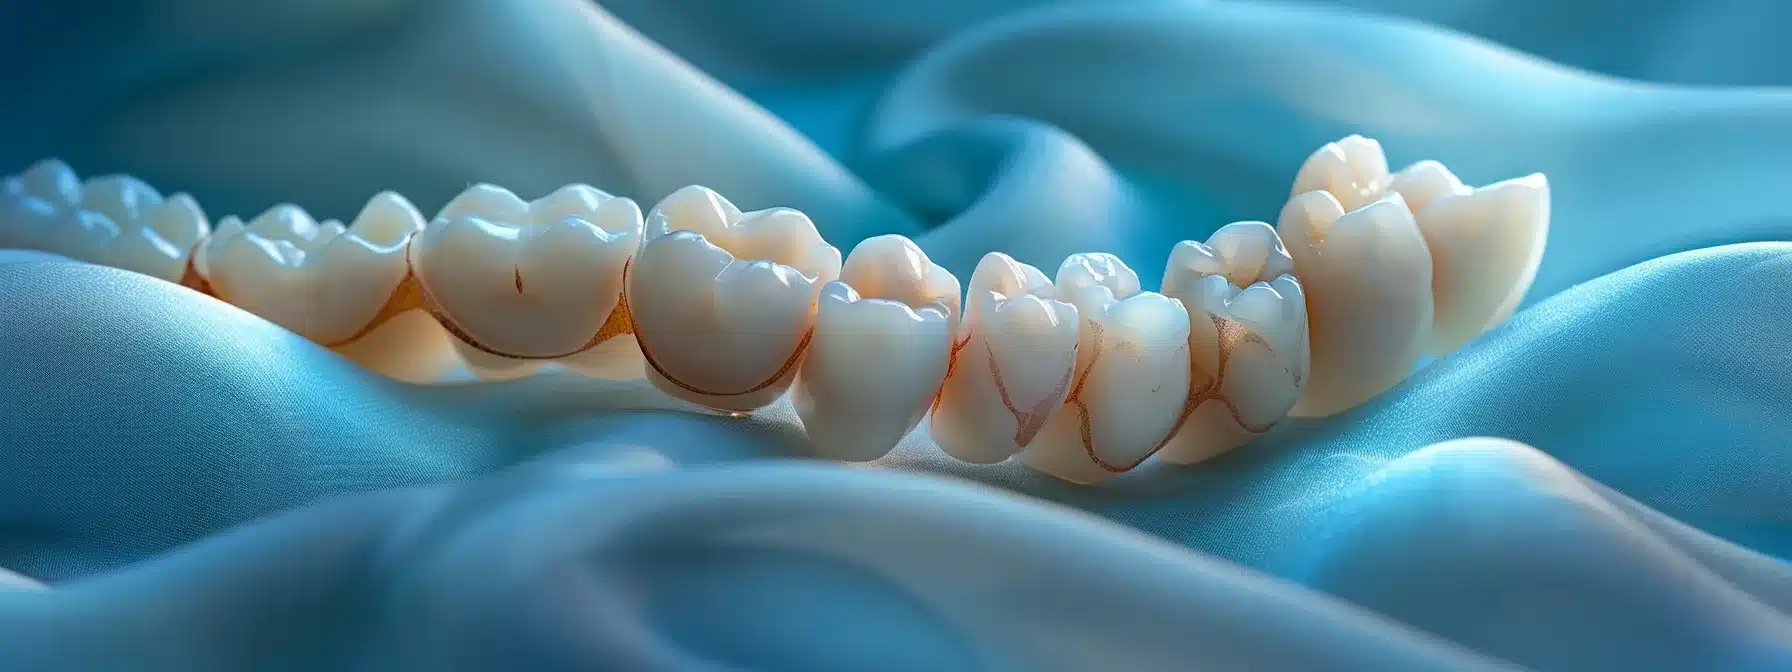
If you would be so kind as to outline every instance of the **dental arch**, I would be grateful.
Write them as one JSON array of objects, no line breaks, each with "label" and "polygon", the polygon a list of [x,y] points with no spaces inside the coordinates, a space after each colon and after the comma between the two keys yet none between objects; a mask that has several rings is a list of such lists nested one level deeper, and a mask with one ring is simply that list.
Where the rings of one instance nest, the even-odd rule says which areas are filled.
[{"label": "dental arch", "polygon": [[788,393],[819,456],[853,462],[880,459],[928,416],[931,438],[956,459],[985,464],[1011,459],[1072,483],[1098,483],[1152,458],[1189,466],[1237,448],[1289,416],[1335,415],[1379,395],[1410,375],[1420,355],[1451,352],[1512,314],[1534,278],[1548,234],[1549,186],[1541,173],[1469,188],[1437,161],[1421,161],[1391,174],[1379,142],[1353,135],[1318,149],[1302,166],[1276,223],[1238,222],[1174,247],[1158,292],[1143,290],[1138,275],[1110,253],[1072,254],[1052,276],[997,251],[984,256],[965,287],[905,236],[864,239],[843,259],[805,214],[785,207],[745,212],[704,186],[681,188],[644,214],[634,201],[576,183],[530,201],[493,184],[472,186],[428,219],[396,192],[377,193],[350,224],[316,221],[296,205],[280,204],[247,222],[227,216],[210,228],[198,203],[185,193],[166,197],[129,175],[80,179],[60,160],[44,160],[0,184],[0,246],[36,249],[159,277],[232,303],[394,379],[437,381],[457,358],[483,379],[516,379],[550,361],[600,378],[644,378],[672,397],[727,412],[752,412]]}]

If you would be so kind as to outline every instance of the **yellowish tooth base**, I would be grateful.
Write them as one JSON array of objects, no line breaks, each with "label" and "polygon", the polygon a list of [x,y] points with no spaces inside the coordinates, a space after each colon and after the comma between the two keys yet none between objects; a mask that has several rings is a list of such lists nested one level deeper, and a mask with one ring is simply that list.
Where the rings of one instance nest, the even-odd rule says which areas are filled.
[{"label": "yellowish tooth base", "polygon": [[411,310],[390,319],[361,338],[331,347],[338,353],[371,371],[404,382],[423,384],[440,382],[456,365],[449,333],[425,311]]}]

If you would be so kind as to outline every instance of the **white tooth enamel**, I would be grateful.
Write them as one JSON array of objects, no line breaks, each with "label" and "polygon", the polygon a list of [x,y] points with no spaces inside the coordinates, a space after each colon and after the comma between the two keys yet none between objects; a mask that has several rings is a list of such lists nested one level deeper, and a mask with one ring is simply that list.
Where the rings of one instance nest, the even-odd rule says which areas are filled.
[{"label": "white tooth enamel", "polygon": [[949,367],[930,425],[930,434],[945,452],[958,459],[974,463],[997,463],[1029,446],[1064,403],[1075,371],[1080,320],[1075,305],[1052,299],[1054,287],[1041,271],[994,251],[981,260],[970,281],[965,313]]},{"label": "white tooth enamel", "polygon": [[490,222],[502,222],[514,225],[529,223],[529,204],[508,189],[486,183],[480,183],[469,187],[446,205],[430,221],[452,221],[464,216],[475,216]]},{"label": "white tooth enamel", "polygon": [[1235,285],[1245,286],[1255,281],[1271,279],[1293,271],[1293,260],[1273,228],[1268,223],[1248,221],[1228,224],[1211,235],[1206,243],[1182,241],[1172,248],[1163,286],[1166,294],[1172,294],[1172,288],[1186,282],[1199,282],[1207,275],[1221,275]]},{"label": "white tooth enamel", "polygon": [[744,214],[714,191],[694,186],[679,190],[657,205],[647,219],[647,235],[629,276],[628,296],[638,339],[651,365],[648,378],[666,394],[713,408],[744,412],[766,406],[788,389],[811,342],[818,296],[822,287],[840,277],[841,261],[838,250],[826,244],[806,215],[783,207]]},{"label": "white tooth enamel", "polygon": [[1035,469],[1072,482],[1088,484],[1102,481],[1132,468],[1157,451],[1179,424],[1187,401],[1190,378],[1188,339],[1190,327],[1189,314],[1180,301],[1152,292],[1140,292],[1138,276],[1111,254],[1079,254],[1068,258],[1058,271],[1057,291],[1076,307],[1080,322],[1075,375],[1063,408],[1050,420],[1037,439],[1020,456],[1024,462]]},{"label": "white tooth enamel", "polygon": [[182,250],[183,261],[186,254],[207,235],[207,218],[202,209],[193,197],[184,193],[178,193],[171,196],[151,210],[146,217],[146,225],[169,243]]},{"label": "white tooth enamel", "polygon": [[[231,217],[220,222],[220,231],[209,240],[204,251],[204,272],[219,297],[314,341],[330,346],[357,338],[380,311],[407,273],[402,235],[399,240],[371,241],[357,232],[345,232],[341,224],[333,221],[320,224],[298,206],[283,204],[270,209],[246,225],[235,225]],[[394,205],[383,195],[367,206],[370,211]],[[403,225],[384,224],[377,228],[398,228]]]},{"label": "white tooth enamel", "polygon": [[69,165],[57,159],[47,159],[35,163],[19,176],[22,193],[42,200],[56,208],[71,208],[79,205],[83,202],[82,185],[77,175]]},{"label": "white tooth enamel", "polygon": [[20,178],[14,177],[6,180],[0,187],[0,248],[36,249],[50,251],[48,242],[52,232],[62,225],[62,219],[69,210],[59,211],[55,205],[40,198],[24,193]]},{"label": "white tooth enamel", "polygon": [[1336,198],[1326,191],[1310,191],[1291,199],[1283,211],[1277,228],[1292,255],[1306,298],[1311,337],[1311,377],[1292,414],[1300,416],[1328,416],[1355,406],[1388,389],[1410,373],[1424,347],[1433,318],[1431,255],[1413,216],[1398,193],[1346,214]]},{"label": "white tooth enamel", "polygon": [[161,194],[139,179],[126,175],[106,175],[92,178],[84,185],[82,207],[104,214],[115,223],[134,223],[143,218],[150,210],[164,202]]},{"label": "white tooth enamel", "polygon": [[421,231],[426,224],[417,208],[402,196],[394,192],[387,191],[377,194],[370,199],[350,225],[348,230],[372,244],[382,246],[395,245],[404,242],[412,235]]},{"label": "white tooth enamel", "polygon": [[1297,173],[1291,196],[1313,191],[1325,191],[1337,198],[1347,211],[1358,209],[1380,198],[1391,179],[1384,152],[1377,141],[1358,135],[1351,135],[1339,141],[1325,145],[1311,155]]},{"label": "white tooth enamel", "polygon": [[1308,361],[1306,307],[1301,285],[1290,275],[1281,275],[1268,282],[1258,281],[1241,290],[1221,276],[1210,275],[1197,282],[1183,282],[1174,295],[1183,300],[1192,318],[1189,335],[1192,412],[1158,454],[1166,461],[1187,466],[1231,450],[1263,433],[1286,415],[1302,392]]},{"label": "white tooth enamel", "polygon": [[958,321],[960,282],[904,236],[888,235],[865,239],[845,259],[839,281],[825,285],[818,302],[815,335],[792,389],[793,403],[819,456],[846,461],[866,461],[884,456],[925,416],[945,375]]},{"label": "white tooth enamel", "polygon": [[1417,213],[1417,221],[1430,250],[1434,266],[1433,290],[1437,308],[1428,349],[1439,356],[1454,350],[1512,314],[1535,278],[1547,241],[1550,213],[1549,184],[1543,175],[1535,174],[1469,190],[1465,189],[1439,197]]},{"label": "white tooth enamel", "polygon": [[1466,193],[1470,191],[1457,177],[1442,164],[1434,160],[1425,160],[1410,165],[1394,175],[1387,190],[1400,194],[1413,212],[1420,213],[1438,198],[1449,195]]},{"label": "white tooth enamel", "polygon": [[[623,296],[622,272],[639,244],[642,220],[638,206],[629,198],[586,198],[602,192],[578,185],[561,189],[533,204],[524,203],[506,190],[488,185],[475,185],[443,209],[455,217],[431,221],[412,247],[412,268],[442,317],[473,342],[456,345],[469,367],[483,377],[501,379],[530,374],[546,361],[569,358],[599,368],[615,354],[606,349],[601,358],[588,352]],[[549,220],[549,212],[563,216]]]}]

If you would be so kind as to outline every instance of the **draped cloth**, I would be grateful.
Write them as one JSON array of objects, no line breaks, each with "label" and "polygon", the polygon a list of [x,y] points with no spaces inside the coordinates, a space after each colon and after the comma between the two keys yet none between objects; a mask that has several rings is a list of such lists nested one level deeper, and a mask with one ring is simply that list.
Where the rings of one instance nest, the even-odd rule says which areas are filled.
[{"label": "draped cloth", "polygon": [[394,188],[431,212],[471,182],[494,182],[529,197],[578,181],[648,204],[686,184],[708,184],[744,208],[799,207],[842,250],[873,234],[905,233],[961,279],[992,249],[1049,269],[1071,252],[1109,251],[1156,279],[1173,245],[1237,220],[1273,219],[1307,153],[1350,132],[1381,139],[1394,165],[1439,158],[1472,185],[1544,171],[1555,195],[1549,248],[1525,306],[1512,319],[1361,407],[1328,419],[1284,422],[1263,439],[1195,469],[1148,466],[1098,487],[1069,486],[1013,465],[956,464],[918,431],[881,462],[853,468],[810,460],[788,403],[739,420],[678,412],[641,387],[552,374],[520,381],[429,388],[390,382],[241,310],[149,277],[13,250],[0,257],[0,568],[0,669],[891,669],[1788,669],[1792,658],[1792,386],[1791,237],[1792,81],[1784,2],[1653,0],[1616,9],[1560,0],[1373,0],[1297,3],[993,0],[733,0],[303,1],[46,2],[0,8],[0,161],[12,169],[60,155],[84,175],[124,171],[197,198],[214,218],[293,201],[322,217],[349,218],[372,193]]}]

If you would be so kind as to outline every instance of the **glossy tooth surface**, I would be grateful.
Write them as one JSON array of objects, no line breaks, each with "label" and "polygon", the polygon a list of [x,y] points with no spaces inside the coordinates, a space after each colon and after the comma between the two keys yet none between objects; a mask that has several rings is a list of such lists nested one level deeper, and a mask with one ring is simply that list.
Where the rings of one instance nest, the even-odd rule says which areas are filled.
[{"label": "glossy tooth surface", "polygon": [[187,256],[205,231],[204,216],[192,198],[182,194],[166,200],[145,182],[125,175],[96,176],[83,185],[68,164],[49,159],[34,165],[19,176],[7,179],[0,193],[0,245],[40,249],[65,256],[134,271],[177,282],[185,268]]},{"label": "glossy tooth surface", "polygon": [[982,258],[970,281],[964,317],[930,425],[930,434],[948,455],[972,463],[997,463],[1019,452],[1033,442],[1064,403],[1075,373],[1080,325],[1076,306],[1054,299],[1056,289],[1042,271],[994,251]]},{"label": "glossy tooth surface", "polygon": [[1467,193],[1471,191],[1450,171],[1442,164],[1434,160],[1424,160],[1411,165],[1394,174],[1387,190],[1399,194],[1414,213],[1421,212],[1438,198],[1450,195]]},{"label": "glossy tooth surface", "polygon": [[19,176],[21,193],[43,200],[55,208],[68,208],[80,205],[83,201],[82,184],[74,170],[65,162],[55,159],[46,159],[33,164]]},{"label": "glossy tooth surface", "polygon": [[793,209],[777,208],[744,213],[710,189],[694,186],[670,194],[647,216],[645,241],[637,255],[627,283],[628,299],[641,347],[649,362],[648,380],[671,396],[717,409],[744,412],[766,406],[788,389],[812,342],[817,300],[823,287],[840,276],[841,260],[838,250],[826,244],[808,217]]},{"label": "glossy tooth surface", "polygon": [[640,242],[642,215],[633,200],[613,197],[581,185],[563,188],[532,204],[497,186],[476,184],[442,210],[449,217],[434,219],[412,245],[412,266],[435,311],[461,337],[457,348],[471,369],[483,377],[501,379],[530,374],[546,361],[588,357],[594,367],[616,354],[606,345],[622,345],[622,356],[635,350],[624,320],[618,328],[610,318],[622,305],[624,270]]},{"label": "glossy tooth surface", "polygon": [[1427,340],[1433,318],[1432,259],[1413,216],[1398,193],[1348,213],[1328,191],[1310,191],[1293,197],[1282,211],[1277,229],[1292,255],[1306,297],[1311,343],[1310,378],[1292,415],[1309,417],[1330,415],[1355,406],[1383,392],[1410,374]]},{"label": "glossy tooth surface", "polygon": [[286,204],[273,207],[244,226],[225,221],[205,246],[203,271],[218,297],[319,343],[333,346],[357,339],[380,313],[407,273],[402,241],[390,241],[390,230],[375,236],[390,242],[376,242],[335,222],[319,223],[297,206]]},{"label": "glossy tooth surface", "polygon": [[1292,275],[1283,274],[1266,281],[1259,279],[1242,290],[1222,276],[1214,275],[1165,283],[1166,292],[1184,302],[1192,321],[1188,340],[1191,356],[1190,415],[1158,454],[1162,460],[1178,464],[1193,464],[1231,450],[1263,433],[1288,414],[1304,388],[1309,354],[1306,298],[1301,285]]},{"label": "glossy tooth surface", "polygon": [[1388,165],[1382,148],[1377,141],[1358,135],[1352,135],[1322,147],[1309,156],[1297,173],[1291,194],[1293,196],[1312,191],[1325,191],[1335,196],[1347,212],[1359,209],[1379,199],[1391,180]]},{"label": "glossy tooth surface", "polygon": [[868,238],[853,249],[845,261],[838,281],[823,286],[817,309],[815,336],[791,390],[795,407],[819,456],[846,461],[865,461],[882,457],[919,423],[929,409],[945,375],[958,322],[960,285],[956,278],[928,258],[911,240],[897,234]]},{"label": "glossy tooth surface", "polygon": [[1020,458],[1029,466],[1062,479],[1087,484],[1102,481],[1133,468],[1160,449],[1180,423],[1188,406],[1190,377],[1189,314],[1180,301],[1154,292],[1141,292],[1137,275],[1111,254],[1077,254],[1067,259],[1058,271],[1056,292],[1076,306],[1079,326],[1075,372],[1066,402]]},{"label": "glossy tooth surface", "polygon": [[1433,291],[1437,306],[1429,343],[1430,352],[1441,355],[1452,351],[1513,314],[1535,278],[1547,242],[1550,214],[1550,190],[1546,178],[1539,173],[1472,189],[1460,188],[1440,194],[1415,213],[1433,260]]},{"label": "glossy tooth surface", "polygon": [[0,186],[0,248],[35,249],[49,251],[49,238],[73,210],[60,209],[50,202],[25,192],[21,179],[17,177],[8,177]]},{"label": "glossy tooth surface", "polygon": [[1220,228],[1205,242],[1183,241],[1173,246],[1164,280],[1165,294],[1175,283],[1198,282],[1207,275],[1219,275],[1235,285],[1243,287],[1259,280],[1268,280],[1294,271],[1293,259],[1273,227],[1263,222],[1236,222]]}]

